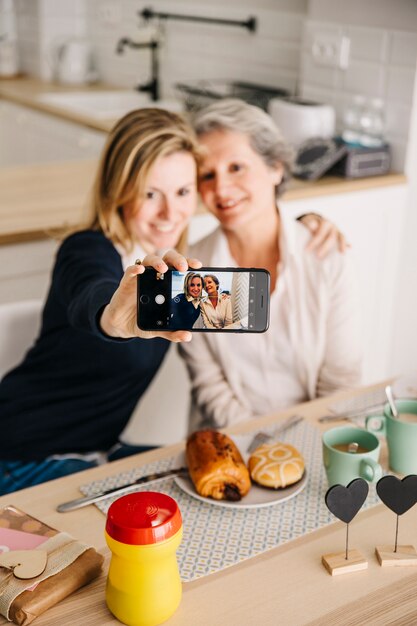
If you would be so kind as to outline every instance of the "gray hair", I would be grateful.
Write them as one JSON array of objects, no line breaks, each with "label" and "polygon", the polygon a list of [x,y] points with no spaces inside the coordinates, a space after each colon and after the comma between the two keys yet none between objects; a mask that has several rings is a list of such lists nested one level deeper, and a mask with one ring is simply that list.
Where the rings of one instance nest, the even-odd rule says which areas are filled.
[{"label": "gray hair", "polygon": [[237,99],[223,99],[213,103],[199,111],[195,114],[192,121],[195,132],[199,136],[217,130],[226,130],[243,133],[249,138],[250,145],[257,154],[262,158],[266,165],[273,168],[282,163],[284,170],[283,179],[276,189],[276,197],[282,195],[287,182],[291,176],[291,170],[294,158],[294,150],[285,140],[271,117],[264,111],[258,107]]}]

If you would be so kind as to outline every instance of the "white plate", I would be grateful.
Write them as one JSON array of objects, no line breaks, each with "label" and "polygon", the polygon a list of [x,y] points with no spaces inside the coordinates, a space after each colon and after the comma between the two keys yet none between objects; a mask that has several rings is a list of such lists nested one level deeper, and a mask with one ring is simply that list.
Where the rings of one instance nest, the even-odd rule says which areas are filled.
[{"label": "white plate", "polygon": [[[304,488],[307,482],[307,474],[305,470],[302,480],[291,486],[280,490],[275,490],[261,487],[253,483],[249,493],[239,501],[216,500],[201,496],[197,493],[193,484],[190,478],[177,475],[174,479],[179,488],[189,495],[208,504],[232,508],[259,508],[274,505],[288,500],[299,494]],[[239,449],[246,463],[250,454],[245,452],[253,437],[253,434],[247,435],[233,436],[232,438]],[[186,465],[184,452],[177,460],[181,467]]]}]

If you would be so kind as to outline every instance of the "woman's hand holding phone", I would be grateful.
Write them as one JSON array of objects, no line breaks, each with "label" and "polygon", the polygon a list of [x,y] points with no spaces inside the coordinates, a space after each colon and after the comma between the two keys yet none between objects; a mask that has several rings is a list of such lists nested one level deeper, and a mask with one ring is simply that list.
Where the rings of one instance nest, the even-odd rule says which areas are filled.
[{"label": "woman's hand holding phone", "polygon": [[270,277],[267,270],[260,268],[204,267],[190,260],[188,264],[191,272],[179,257],[169,259],[170,268],[164,273],[165,265],[155,266],[154,258],[149,259],[150,263],[142,274],[137,277],[137,326],[145,332],[168,332],[181,331],[204,332],[265,332],[268,327],[270,283]]},{"label": "woman's hand holding phone", "polygon": [[108,304],[103,310],[100,320],[100,326],[104,333],[111,337],[118,338],[127,338],[138,337],[148,339],[159,337],[174,342],[191,341],[192,333],[188,331],[144,331],[137,327],[137,276],[143,273],[148,266],[161,273],[165,273],[171,267],[183,272],[190,269],[199,269],[203,264],[196,259],[187,259],[174,250],[170,250],[162,257],[155,255],[147,255],[141,262],[127,268],[116,291]]}]

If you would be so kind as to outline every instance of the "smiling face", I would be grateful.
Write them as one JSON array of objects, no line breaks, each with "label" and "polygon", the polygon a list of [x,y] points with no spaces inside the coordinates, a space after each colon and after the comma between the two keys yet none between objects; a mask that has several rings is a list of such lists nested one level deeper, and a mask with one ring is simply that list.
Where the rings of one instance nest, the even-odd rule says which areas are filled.
[{"label": "smiling face", "polygon": [[196,206],[197,199],[196,176],[196,162],[190,153],[183,151],[173,153],[158,159],[150,170],[145,187],[145,198],[136,200],[123,206],[123,215],[125,223],[137,242],[148,252],[175,247],[183,231],[188,224]]},{"label": "smiling face", "polygon": [[218,291],[218,287],[217,285],[211,276],[206,276],[204,279],[204,287],[206,291],[209,296],[213,296],[217,295]]},{"label": "smiling face", "polygon": [[188,286],[188,294],[194,298],[197,298],[201,296],[202,290],[203,288],[202,281],[201,277],[197,276],[195,276],[189,281]]},{"label": "smiling face", "polygon": [[269,167],[258,153],[251,147],[248,136],[243,133],[223,129],[213,131],[200,135],[199,139],[200,143],[205,149],[207,155],[204,160],[199,175],[199,191],[205,205],[219,220],[223,228],[233,230],[244,224],[261,219],[268,213],[276,213],[275,188],[282,180],[283,168],[280,163],[274,168]]}]

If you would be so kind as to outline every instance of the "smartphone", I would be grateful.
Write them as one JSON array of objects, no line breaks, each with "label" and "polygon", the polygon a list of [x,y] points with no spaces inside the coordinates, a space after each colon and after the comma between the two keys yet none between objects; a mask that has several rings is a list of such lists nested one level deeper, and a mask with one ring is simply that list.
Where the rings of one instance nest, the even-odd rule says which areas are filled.
[{"label": "smartphone", "polygon": [[249,268],[232,268],[204,267],[198,270],[192,270],[181,272],[172,269],[163,274],[151,268],[147,268],[144,273],[138,276],[137,287],[137,326],[143,330],[163,330],[167,331],[186,330],[205,332],[266,332],[269,322],[270,276],[268,270]]}]

